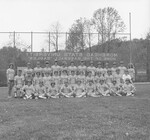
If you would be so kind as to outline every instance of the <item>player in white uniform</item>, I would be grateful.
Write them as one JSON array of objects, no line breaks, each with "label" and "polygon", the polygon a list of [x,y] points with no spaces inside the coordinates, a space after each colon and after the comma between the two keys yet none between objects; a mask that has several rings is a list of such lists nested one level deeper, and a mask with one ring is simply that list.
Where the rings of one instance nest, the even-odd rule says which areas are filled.
[{"label": "player in white uniform", "polygon": [[119,95],[117,96],[121,95],[118,93],[120,92],[119,83],[118,85],[116,79],[112,79],[112,83],[109,85],[109,89],[110,91],[109,92],[110,96],[116,96]]},{"label": "player in white uniform", "polygon": [[51,74],[52,72],[51,68],[49,66],[49,62],[47,60],[45,63],[45,68],[43,68],[43,74],[44,76],[46,72],[47,73]]},{"label": "player in white uniform", "polygon": [[85,85],[86,83],[85,84],[86,80],[86,76],[85,76],[83,71],[80,71],[79,75],[77,75],[77,80],[80,80],[81,82],[81,84]]},{"label": "player in white uniform", "polygon": [[109,63],[107,62],[106,61],[105,66],[103,69],[103,72],[104,78],[107,74],[107,70],[109,69]]},{"label": "player in white uniform", "polygon": [[71,71],[75,71],[75,75],[77,72],[77,68],[74,64],[73,60],[68,68],[68,72],[70,76],[71,75]]},{"label": "player in white uniform", "polygon": [[81,62],[79,66],[77,68],[78,73],[80,73],[82,70],[85,76],[86,75],[86,71],[87,67],[84,65],[84,61],[82,59]]},{"label": "player in white uniform", "polygon": [[68,81],[65,81],[65,82],[62,86],[60,90],[60,96],[68,98],[70,97],[74,97],[73,91],[72,88],[68,83]]},{"label": "player in white uniform", "polygon": [[50,76],[48,71],[46,72],[45,73],[43,79],[43,85],[44,85],[46,89],[46,93],[47,91],[50,86],[51,78],[52,80],[51,76]]},{"label": "player in white uniform", "polygon": [[14,78],[14,83],[15,83],[14,87],[14,91],[15,95],[14,94],[15,98],[20,97],[22,97],[22,91],[21,93],[22,89],[22,88],[24,84],[24,76],[22,74],[22,70],[18,70],[18,72],[16,76]]},{"label": "player in white uniform", "polygon": [[103,74],[103,69],[101,63],[102,62],[98,62],[98,65],[96,69],[96,75],[99,75],[100,78]]},{"label": "player in white uniform", "polygon": [[58,85],[57,87],[54,81],[52,83],[51,81],[51,86],[49,87],[48,92],[47,94],[49,98],[59,98],[59,92]]},{"label": "player in white uniform", "polygon": [[91,71],[89,71],[86,77],[86,83],[84,84],[89,84],[89,81],[93,81],[94,84],[94,76],[93,76]]},{"label": "player in white uniform", "polygon": [[135,71],[134,67],[132,63],[131,62],[128,66],[129,75],[131,76],[132,81],[135,81]]},{"label": "player in white uniform", "polygon": [[136,92],[135,86],[129,81],[131,80],[127,78],[125,81],[125,84],[123,86],[123,92],[124,92],[126,96],[134,96],[135,90]]},{"label": "player in white uniform", "polygon": [[68,79],[69,77],[69,81],[68,81],[72,88],[73,90],[76,84],[76,81],[77,77],[74,70],[72,72],[71,70],[71,75],[69,75]]},{"label": "player in white uniform", "polygon": [[33,99],[35,93],[35,89],[34,86],[33,86],[31,81],[28,81],[27,85],[24,85],[22,89],[24,96],[23,98],[26,99]]},{"label": "player in white uniform", "polygon": [[52,73],[53,75],[55,71],[58,71],[59,75],[60,73],[60,65],[59,67],[58,62],[59,61],[55,60],[54,65],[51,66]]},{"label": "player in white uniform", "polygon": [[28,68],[24,69],[23,73],[25,77],[26,77],[28,73],[32,73],[30,74],[33,75],[33,69],[31,67],[31,63],[29,62],[27,63],[27,67]]},{"label": "player in white uniform", "polygon": [[66,72],[68,76],[69,72],[68,74],[69,70],[68,72],[67,62],[65,60],[60,68],[61,72],[62,75],[63,71],[67,71]]},{"label": "player in white uniform", "polygon": [[68,82],[69,77],[67,71],[65,70],[63,70],[61,75],[60,78],[60,84],[62,85],[67,81]]},{"label": "player in white uniform", "polygon": [[7,81],[8,87],[8,98],[11,98],[11,94],[14,84],[14,80],[15,72],[13,68],[14,68],[14,66],[11,62],[9,66],[9,67],[6,72]]},{"label": "player in white uniform", "polygon": [[96,86],[97,91],[97,95],[102,96],[100,95],[105,96],[110,96],[109,93],[109,88],[107,84],[105,83],[105,79],[103,78],[102,77],[99,81],[99,82]]},{"label": "player in white uniform", "polygon": [[76,82],[75,88],[74,89],[74,93],[75,97],[79,98],[82,97],[86,97],[85,85],[82,84],[81,80],[78,79]]},{"label": "player in white uniform", "polygon": [[116,73],[116,69],[118,68],[116,62],[113,62],[113,67],[111,68],[112,74],[113,75],[117,74]]},{"label": "player in white uniform", "polygon": [[47,98],[46,91],[46,90],[45,86],[43,86],[43,81],[38,82],[40,83],[35,87],[35,95],[34,93],[35,99],[46,99]]},{"label": "player in white uniform", "polygon": [[94,80],[91,80],[87,83],[86,88],[86,93],[87,97],[96,97],[96,87],[93,81]]},{"label": "player in white uniform", "polygon": [[42,75],[43,70],[41,66],[40,67],[40,62],[38,60],[35,68],[34,67],[34,71],[35,77],[37,73],[41,73],[39,74]]},{"label": "player in white uniform", "polygon": [[34,78],[33,79],[33,83],[34,87],[38,86],[41,80],[42,81],[43,81],[43,77],[42,77],[40,72],[36,72],[35,74],[36,74]]},{"label": "player in white uniform", "polygon": [[112,72],[111,69],[108,69],[107,72],[106,76],[105,74],[106,83],[109,85],[110,85],[113,78]]},{"label": "player in white uniform", "polygon": [[56,85],[59,89],[60,87],[61,81],[58,71],[55,71],[53,76],[52,77],[52,81],[55,82]]},{"label": "player in white uniform", "polygon": [[117,67],[115,75],[112,76],[116,79],[118,85],[119,84],[120,84],[122,79],[122,75],[120,73],[120,69],[118,68]]},{"label": "player in white uniform", "polygon": [[130,79],[130,82],[132,82],[132,79],[130,75],[129,76],[129,72],[127,68],[124,72],[124,74],[122,76],[123,81],[125,84],[126,79]]},{"label": "player in white uniform", "polygon": [[87,69],[88,72],[91,71],[93,76],[95,76],[96,68],[94,66],[93,61],[91,61],[90,64],[89,68],[88,66]]},{"label": "player in white uniform", "polygon": [[123,75],[125,70],[128,69],[124,66],[123,61],[120,61],[120,66],[118,67],[120,70],[120,74]]}]

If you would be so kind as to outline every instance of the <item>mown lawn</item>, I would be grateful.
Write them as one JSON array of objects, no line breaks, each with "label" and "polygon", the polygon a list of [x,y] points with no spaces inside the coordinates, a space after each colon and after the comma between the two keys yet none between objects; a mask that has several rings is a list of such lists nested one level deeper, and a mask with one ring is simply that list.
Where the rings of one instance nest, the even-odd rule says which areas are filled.
[{"label": "mown lawn", "polygon": [[150,140],[150,85],[136,85],[137,89],[136,96],[134,97],[112,97],[90,98],[68,98],[70,99],[63,98],[59,99],[37,100],[8,99],[7,98],[7,92],[6,88],[0,88],[0,140]]}]

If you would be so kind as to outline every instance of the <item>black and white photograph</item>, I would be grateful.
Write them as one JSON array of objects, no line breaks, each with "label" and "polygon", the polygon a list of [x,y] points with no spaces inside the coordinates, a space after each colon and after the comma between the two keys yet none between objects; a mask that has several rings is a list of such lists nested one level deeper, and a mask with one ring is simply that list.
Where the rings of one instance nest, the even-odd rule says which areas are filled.
[{"label": "black and white photograph", "polygon": [[150,140],[150,0],[0,0],[0,140]]}]

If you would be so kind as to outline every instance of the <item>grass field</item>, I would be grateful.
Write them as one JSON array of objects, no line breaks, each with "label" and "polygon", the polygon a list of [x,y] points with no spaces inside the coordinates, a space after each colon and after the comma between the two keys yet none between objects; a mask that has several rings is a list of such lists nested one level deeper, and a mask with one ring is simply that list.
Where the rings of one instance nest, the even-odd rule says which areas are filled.
[{"label": "grass field", "polygon": [[135,97],[112,97],[90,98],[78,98],[80,99],[72,98],[67,99],[65,98],[58,99],[38,100],[7,99],[7,88],[0,88],[0,140],[150,140],[150,85],[136,85],[137,92]]}]

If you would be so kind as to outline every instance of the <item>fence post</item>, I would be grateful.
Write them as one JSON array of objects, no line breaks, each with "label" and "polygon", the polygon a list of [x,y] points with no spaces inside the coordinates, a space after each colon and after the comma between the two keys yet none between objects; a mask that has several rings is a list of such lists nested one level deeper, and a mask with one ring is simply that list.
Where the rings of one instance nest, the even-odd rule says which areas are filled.
[{"label": "fence post", "polygon": [[14,38],[13,43],[14,48],[16,44],[15,39],[15,30],[14,32],[14,36],[13,40]]},{"label": "fence post", "polygon": [[50,42],[51,44],[50,39],[50,31],[49,34],[49,53],[50,51]]},{"label": "fence post", "polygon": [[33,52],[33,32],[31,32],[31,52]]}]

